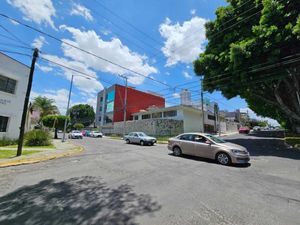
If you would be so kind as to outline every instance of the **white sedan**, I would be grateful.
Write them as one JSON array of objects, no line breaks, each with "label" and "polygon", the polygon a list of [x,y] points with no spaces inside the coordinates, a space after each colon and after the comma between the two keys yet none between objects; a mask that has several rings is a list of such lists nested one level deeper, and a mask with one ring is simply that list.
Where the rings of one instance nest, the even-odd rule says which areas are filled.
[{"label": "white sedan", "polygon": [[100,132],[96,131],[92,131],[90,134],[91,137],[100,138],[104,137],[102,136],[104,135]]}]

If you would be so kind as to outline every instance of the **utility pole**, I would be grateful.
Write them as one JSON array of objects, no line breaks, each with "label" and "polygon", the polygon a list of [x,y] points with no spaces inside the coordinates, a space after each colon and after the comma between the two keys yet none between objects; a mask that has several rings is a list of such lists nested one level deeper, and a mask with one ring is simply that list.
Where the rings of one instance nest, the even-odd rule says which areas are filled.
[{"label": "utility pole", "polygon": [[203,133],[205,132],[205,119],[204,110],[204,106],[203,91],[203,76],[200,80],[201,84],[201,107],[202,115],[202,119]]},{"label": "utility pole", "polygon": [[22,152],[23,143],[24,137],[25,125],[28,108],[30,94],[32,86],[33,77],[35,66],[36,61],[38,56],[39,50],[36,48],[35,47],[33,54],[29,77],[25,99],[23,109],[22,117],[21,121],[20,130],[18,144],[17,155],[15,156],[21,156]]},{"label": "utility pole", "polygon": [[125,79],[125,90],[124,103],[123,112],[124,116],[123,121],[123,138],[126,134],[126,121],[127,105],[127,93],[128,85],[127,87],[128,83],[127,85],[128,81],[127,83],[128,78],[125,76],[120,76]]},{"label": "utility pole", "polygon": [[67,119],[68,121],[67,117],[69,113],[68,110],[69,112],[70,101],[72,89],[73,83],[74,75],[72,74],[70,86],[69,91],[68,101],[67,105],[66,114],[65,114],[66,116],[64,126],[63,135],[62,142],[66,141],[65,140],[65,138],[67,123]]}]

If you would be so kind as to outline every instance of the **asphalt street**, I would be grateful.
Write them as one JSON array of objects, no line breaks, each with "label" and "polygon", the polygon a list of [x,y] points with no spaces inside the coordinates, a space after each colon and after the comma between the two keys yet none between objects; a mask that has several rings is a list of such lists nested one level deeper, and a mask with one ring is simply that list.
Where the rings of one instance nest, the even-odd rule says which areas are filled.
[{"label": "asphalt street", "polygon": [[263,138],[252,136],[235,135],[226,138],[230,141],[246,146],[252,157],[249,165],[228,167],[219,165],[212,161],[193,157],[174,157],[167,149],[166,145],[147,146],[129,145],[120,140],[84,138],[83,140],[73,140],[74,143],[85,146],[86,150],[82,155],[53,160],[36,164],[5,168],[0,169],[0,224],[21,224],[30,225],[41,224],[45,225],[56,224],[127,224],[150,224],[161,225],[176,224],[180,225],[191,224],[219,224],[230,225],[234,224],[277,225],[296,225],[300,223],[300,152],[285,147],[281,140],[270,138]]}]

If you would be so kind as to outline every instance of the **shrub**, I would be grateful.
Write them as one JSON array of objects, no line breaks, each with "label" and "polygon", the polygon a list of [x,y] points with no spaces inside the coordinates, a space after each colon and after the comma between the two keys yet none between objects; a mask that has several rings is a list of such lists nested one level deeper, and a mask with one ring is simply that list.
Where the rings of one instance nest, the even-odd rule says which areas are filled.
[{"label": "shrub", "polygon": [[286,137],[285,140],[285,142],[289,145],[293,147],[296,147],[300,145],[300,137]]},{"label": "shrub", "polygon": [[76,123],[75,125],[74,123],[74,127],[76,130],[80,130],[84,128],[84,125],[80,123]]},{"label": "shrub", "polygon": [[47,146],[51,145],[51,139],[49,133],[45,131],[41,130],[34,130],[27,132],[25,135],[25,145],[28,146]]},{"label": "shrub", "polygon": [[18,140],[14,139],[11,139],[4,137],[1,139],[0,140],[0,146],[3,146],[14,145],[18,143]]}]

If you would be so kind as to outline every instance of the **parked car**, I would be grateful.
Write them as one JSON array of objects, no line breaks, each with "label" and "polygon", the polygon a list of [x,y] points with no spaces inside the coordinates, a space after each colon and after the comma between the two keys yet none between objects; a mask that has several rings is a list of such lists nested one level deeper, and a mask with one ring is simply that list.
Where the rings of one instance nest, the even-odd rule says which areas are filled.
[{"label": "parked car", "polygon": [[82,139],[83,137],[82,133],[81,132],[77,130],[72,130],[74,131],[70,131],[72,132],[68,135],[69,139]]},{"label": "parked car", "polygon": [[101,138],[103,137],[103,134],[101,132],[97,131],[94,131],[90,132],[90,137]]},{"label": "parked car", "polygon": [[247,127],[240,127],[239,129],[239,133],[242,134],[242,133],[245,134],[249,134],[250,133],[250,129]]},{"label": "parked car", "polygon": [[155,137],[153,137],[149,136],[142,132],[132,132],[125,136],[124,135],[124,139],[128,145],[130,143],[135,143],[139,144],[143,146],[144,145],[154,145],[157,141]]},{"label": "parked car", "polygon": [[82,132],[81,132],[83,136],[89,137],[91,133],[91,131],[87,130],[82,130]]},{"label": "parked car", "polygon": [[253,131],[260,131],[261,129],[261,127],[259,126],[254,126],[253,129]]},{"label": "parked car", "polygon": [[246,148],[239,145],[227,142],[221,139],[209,134],[195,133],[184,133],[168,140],[168,149],[172,151],[175,156],[179,156],[183,154],[202,157],[212,159],[223,165],[230,165],[231,163],[238,164],[242,164],[247,163],[250,159],[249,153]]}]

